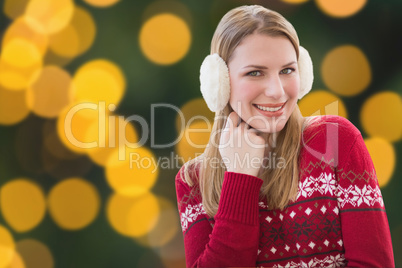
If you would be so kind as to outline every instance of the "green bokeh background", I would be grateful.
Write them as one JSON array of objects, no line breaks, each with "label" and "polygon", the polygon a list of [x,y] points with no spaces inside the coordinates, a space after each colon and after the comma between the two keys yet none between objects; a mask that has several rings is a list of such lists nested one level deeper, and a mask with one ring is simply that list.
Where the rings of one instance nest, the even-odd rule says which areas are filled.
[{"label": "green bokeh background", "polygon": [[[149,123],[155,119],[155,143],[163,143],[175,140],[178,134],[175,125],[176,112],[170,110],[156,111],[155,118],[151,118],[151,104],[167,103],[180,107],[192,99],[202,97],[199,88],[199,68],[204,58],[209,52],[209,45],[216,26],[222,16],[231,8],[245,4],[260,4],[278,11],[292,23],[298,32],[301,44],[308,49],[313,60],[315,76],[313,90],[327,89],[321,77],[320,65],[327,52],[340,45],[351,44],[360,48],[368,57],[372,71],[372,81],[368,88],[359,95],[351,97],[342,97],[348,111],[350,121],[360,129],[364,138],[368,137],[359,120],[360,109],[367,98],[377,92],[388,90],[402,94],[402,0],[369,0],[364,8],[353,16],[342,19],[332,18],[323,13],[313,0],[297,5],[286,4],[275,0],[256,1],[202,0],[177,0],[188,8],[192,18],[187,19],[192,33],[192,43],[189,52],[181,61],[169,66],[161,66],[153,64],[141,52],[138,38],[141,27],[146,19],[144,12],[153,1],[123,0],[109,8],[97,8],[77,0],[76,4],[83,7],[93,15],[97,28],[97,33],[94,43],[89,51],[71,61],[64,68],[72,74],[83,64],[88,61],[101,58],[109,60],[121,67],[127,80],[126,94],[115,113],[128,117],[135,114],[141,116]],[[14,232],[4,219],[0,213],[0,223],[10,229],[16,241],[27,238],[34,238],[46,244],[52,252],[56,267],[164,267],[157,251],[143,247],[131,239],[119,235],[109,224],[106,218],[105,203],[112,191],[106,182],[104,169],[93,164],[85,175],[86,179],[95,185],[102,199],[100,212],[95,221],[82,230],[73,232],[61,230],[53,221],[47,213],[43,221],[33,230],[23,233]],[[30,114],[24,121],[12,126],[0,126],[0,186],[17,177],[29,177],[39,183],[46,193],[59,181],[48,174],[35,171],[35,165],[41,166],[40,158],[37,163],[21,163],[15,154],[20,129],[32,130],[31,138],[26,143],[26,154],[34,154],[41,145],[39,129],[48,120]],[[401,195],[402,189],[402,145],[400,140],[393,143],[397,164],[389,184],[382,191],[392,236],[396,266],[402,267],[402,212],[400,208],[402,201]],[[174,178],[178,168],[160,170],[158,180],[151,192],[164,197],[176,204]],[[1,37],[11,21],[0,11],[0,33]],[[156,157],[169,156],[174,147],[164,149],[151,149]],[[171,245],[177,247],[184,259],[184,249],[178,245]],[[177,267],[183,266],[183,262],[177,261]],[[146,147],[151,148],[149,138]],[[0,9],[4,5],[1,0]],[[139,125],[135,128],[140,131]]]}]

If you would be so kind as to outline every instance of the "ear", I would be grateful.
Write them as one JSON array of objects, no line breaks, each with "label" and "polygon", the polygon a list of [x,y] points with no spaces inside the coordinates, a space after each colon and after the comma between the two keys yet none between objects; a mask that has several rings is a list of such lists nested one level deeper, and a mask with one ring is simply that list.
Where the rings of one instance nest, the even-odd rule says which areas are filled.
[{"label": "ear", "polygon": [[202,95],[208,107],[212,112],[216,112],[224,109],[229,101],[230,95],[230,86],[229,71],[227,66],[225,62],[219,55],[215,53],[206,57],[203,62],[200,69],[200,79],[201,87],[200,87]]},{"label": "ear", "polygon": [[298,64],[300,79],[300,89],[298,97],[299,100],[311,90],[314,78],[312,61],[310,56],[306,49],[301,46],[299,46],[299,55]]}]

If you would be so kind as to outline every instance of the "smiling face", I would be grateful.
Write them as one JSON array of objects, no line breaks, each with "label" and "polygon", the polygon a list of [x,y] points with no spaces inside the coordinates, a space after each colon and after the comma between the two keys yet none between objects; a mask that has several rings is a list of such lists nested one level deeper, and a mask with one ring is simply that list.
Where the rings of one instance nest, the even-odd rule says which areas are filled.
[{"label": "smiling face", "polygon": [[244,38],[240,44],[234,51],[228,65],[231,85],[230,104],[234,111],[248,124],[252,127],[264,133],[275,133],[282,130],[296,106],[298,95],[300,88],[300,83],[296,52],[292,44],[288,38],[280,36],[276,37],[269,36],[265,34],[253,34]]}]

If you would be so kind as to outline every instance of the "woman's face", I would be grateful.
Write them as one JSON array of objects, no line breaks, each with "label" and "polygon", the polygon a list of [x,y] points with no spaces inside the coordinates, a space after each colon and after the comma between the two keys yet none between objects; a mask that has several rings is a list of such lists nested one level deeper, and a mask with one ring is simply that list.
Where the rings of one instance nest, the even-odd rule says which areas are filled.
[{"label": "woman's face", "polygon": [[282,130],[294,109],[297,102],[298,93],[300,89],[299,75],[296,52],[290,40],[285,37],[273,37],[263,34],[252,34],[243,39],[239,46],[235,49],[228,66],[229,70],[231,87],[230,104],[234,111],[250,126],[264,133],[275,133]]}]

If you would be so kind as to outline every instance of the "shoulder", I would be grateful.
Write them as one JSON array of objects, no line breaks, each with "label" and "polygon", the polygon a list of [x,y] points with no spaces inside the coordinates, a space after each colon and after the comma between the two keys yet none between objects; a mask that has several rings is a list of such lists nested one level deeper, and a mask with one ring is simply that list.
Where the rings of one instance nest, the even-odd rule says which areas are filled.
[{"label": "shoulder", "polygon": [[347,119],[340,116],[332,115],[326,115],[320,116],[306,118],[305,126],[302,134],[301,143],[303,153],[303,157],[320,161],[324,159],[327,161],[332,161],[333,165],[337,166],[339,162],[347,159],[347,155],[353,146],[357,138],[361,137],[360,131]]},{"label": "shoulder", "polygon": [[311,132],[319,132],[324,135],[326,134],[325,130],[332,129],[332,130],[336,128],[340,134],[348,136],[352,136],[361,135],[360,131],[347,119],[341,116],[333,115],[325,115],[321,116],[307,117],[306,119],[307,125],[304,132],[311,134]]},{"label": "shoulder", "polygon": [[343,117],[334,115],[326,115],[320,116],[310,117],[306,118],[305,125],[303,129],[302,136],[302,140],[303,144],[307,144],[311,141],[316,144],[329,143],[335,143],[340,145],[344,147],[347,146],[355,141],[357,137],[361,137],[361,133],[357,127],[352,124],[349,120]]}]

